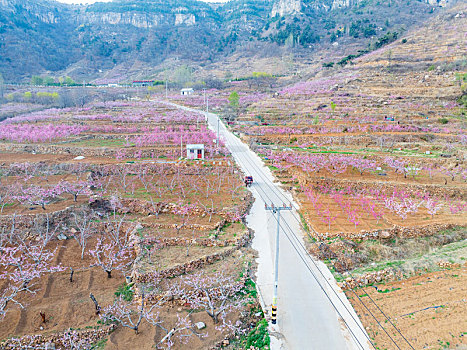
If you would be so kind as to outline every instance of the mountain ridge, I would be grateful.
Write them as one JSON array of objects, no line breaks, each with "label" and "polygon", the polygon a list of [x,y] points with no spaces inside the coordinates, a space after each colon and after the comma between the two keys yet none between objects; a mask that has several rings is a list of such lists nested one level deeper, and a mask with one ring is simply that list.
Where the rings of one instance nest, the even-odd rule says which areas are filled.
[{"label": "mountain ridge", "polygon": [[[236,52],[244,49],[247,44],[256,42],[258,47],[268,47],[279,55],[298,53],[297,57],[308,55],[325,46],[341,40],[343,47],[349,43],[364,46],[376,37],[393,30],[404,30],[437,12],[429,3],[413,0],[393,0],[387,4],[374,0],[233,0],[223,4],[210,4],[194,0],[145,1],[141,0],[117,1],[87,5],[69,5],[50,0],[41,0],[26,3],[18,0],[0,0],[0,71],[6,80],[11,82],[26,81],[34,74],[62,74],[71,66],[81,61],[86,62],[87,67],[73,69],[74,79],[88,81],[99,77],[100,73],[126,62],[142,61],[145,65],[156,67],[169,58],[174,57],[197,65],[224,59]],[[406,14],[400,17],[395,14],[401,11]]]}]

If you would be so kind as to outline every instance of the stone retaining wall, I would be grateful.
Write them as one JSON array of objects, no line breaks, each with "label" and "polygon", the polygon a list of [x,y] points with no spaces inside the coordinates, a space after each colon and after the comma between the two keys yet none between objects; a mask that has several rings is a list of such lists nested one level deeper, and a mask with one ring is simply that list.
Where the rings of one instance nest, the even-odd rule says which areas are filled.
[{"label": "stone retaining wall", "polygon": [[[29,335],[18,338],[11,338],[0,343],[0,348],[3,350],[33,349],[64,350],[68,350],[70,349],[63,344],[63,335],[67,332],[61,332],[48,335]],[[80,339],[84,339],[91,343],[94,343],[110,334],[115,329],[115,325],[111,325],[109,326],[104,326],[103,328],[95,329],[77,330],[79,340]]]},{"label": "stone retaining wall", "polygon": [[[339,287],[343,290],[348,290],[353,289],[384,282],[390,282],[405,279],[402,271],[392,268],[388,268],[383,270],[371,272],[358,276],[352,276],[355,278],[347,277],[344,282],[338,282]],[[446,261],[440,261],[436,264],[442,269],[454,269],[462,267],[457,263],[453,263]]]},{"label": "stone retaining wall", "polygon": [[367,231],[363,230],[359,232],[343,232],[321,233],[318,239],[335,237],[339,237],[351,240],[372,239],[388,239],[396,237],[403,238],[410,238],[430,236],[437,234],[442,231],[464,226],[453,224],[431,224],[427,225],[404,227],[396,225],[389,229],[383,229],[371,231]]},{"label": "stone retaining wall", "polygon": [[48,214],[40,212],[43,210],[39,208],[39,212],[33,214],[0,215],[0,227],[7,229],[10,229],[13,222],[14,221],[16,229],[25,230],[25,231],[30,230],[34,227],[34,220],[39,222],[46,221],[48,215],[51,226],[55,222],[62,222],[67,220],[71,217],[71,213],[77,208],[72,206],[64,209],[53,212],[48,213]]},{"label": "stone retaining wall", "polygon": [[[282,139],[288,141],[296,137],[299,143],[308,142],[316,144],[335,144],[372,147],[380,148],[380,142],[379,138],[382,136],[386,137],[390,136],[395,145],[402,143],[411,143],[409,144],[419,143],[425,145],[428,133],[423,132],[406,134],[402,133],[375,132],[361,134],[355,133],[342,133],[338,136],[331,136],[324,134],[291,134],[289,139]],[[433,137],[432,142],[438,141],[443,143],[450,142],[455,143],[459,140],[458,135],[448,135],[436,133],[432,133]],[[263,143],[268,143],[272,140],[277,141],[279,135],[271,134],[265,135],[255,135],[254,138]],[[253,135],[248,135],[244,138],[250,139]]]},{"label": "stone retaining wall", "polygon": [[354,180],[340,180],[328,178],[324,179],[312,179],[306,178],[301,172],[300,177],[301,183],[308,186],[311,186],[314,190],[319,191],[320,186],[323,186],[331,188],[345,188],[350,187],[356,190],[380,190],[388,195],[392,194],[394,190],[402,190],[411,194],[428,192],[432,195],[443,198],[447,196],[450,198],[460,199],[464,200],[467,199],[467,189],[460,187],[446,185],[430,184],[395,184],[380,182],[369,182]]},{"label": "stone retaining wall", "polygon": [[388,282],[402,279],[403,275],[401,271],[397,271],[393,269],[385,269],[383,270],[369,273],[353,278],[349,277],[345,279],[345,282],[338,282],[339,287],[343,290],[348,290],[353,289],[359,287],[363,287],[372,284],[383,282]]},{"label": "stone retaining wall", "polygon": [[[167,278],[171,278],[182,275],[187,273],[204,267],[204,266],[212,264],[229,256],[241,247],[245,246],[251,239],[251,234],[249,230],[247,233],[238,239],[235,245],[231,248],[218,253],[201,257],[201,258],[190,261],[158,272],[161,277]],[[153,278],[153,273],[139,273],[135,267],[132,273],[132,278],[134,282],[141,283],[146,283]]]},{"label": "stone retaining wall", "polygon": [[177,246],[182,246],[186,247],[192,245],[206,247],[224,247],[228,246],[237,245],[238,239],[232,239],[220,240],[213,238],[193,238],[195,239],[174,237],[172,238],[160,238],[152,240],[145,240],[145,244],[156,244],[158,248],[161,248]]}]

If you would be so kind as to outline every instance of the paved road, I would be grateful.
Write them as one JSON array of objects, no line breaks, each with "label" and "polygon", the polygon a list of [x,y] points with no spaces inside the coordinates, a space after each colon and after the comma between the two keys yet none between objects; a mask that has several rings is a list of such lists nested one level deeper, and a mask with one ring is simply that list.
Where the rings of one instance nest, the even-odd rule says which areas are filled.
[{"label": "paved road", "polygon": [[[308,255],[303,247],[302,232],[295,212],[282,211],[280,240],[280,256],[278,292],[278,325],[269,327],[273,334],[272,349],[309,349],[316,350],[369,349],[370,345],[358,318],[344,294],[338,287],[331,273],[323,263],[314,260]],[[220,136],[245,174],[253,175],[254,183],[251,189],[256,200],[247,219],[248,226],[255,231],[253,246],[258,252],[258,261],[257,282],[263,306],[269,311],[272,300],[273,275],[276,221],[272,214],[264,209],[264,204],[273,202],[276,206],[291,202],[294,207],[298,208],[291,195],[275,184],[273,175],[258,156],[245,144],[228,130],[218,119],[217,115],[205,112],[210,128],[216,132],[219,126]],[[185,107],[177,106],[187,110],[193,110]]]}]

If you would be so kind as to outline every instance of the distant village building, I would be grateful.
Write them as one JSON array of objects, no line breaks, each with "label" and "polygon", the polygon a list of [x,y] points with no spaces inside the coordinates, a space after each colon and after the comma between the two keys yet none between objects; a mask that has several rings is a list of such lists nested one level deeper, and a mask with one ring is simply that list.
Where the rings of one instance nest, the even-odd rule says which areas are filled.
[{"label": "distant village building", "polygon": [[181,95],[192,95],[194,93],[194,89],[192,88],[183,88],[185,89],[181,89]]},{"label": "distant village building", "polygon": [[187,155],[187,159],[204,159],[204,144],[188,144],[186,145]]},{"label": "distant village building", "polygon": [[133,87],[144,87],[151,86],[155,83],[154,82],[153,80],[140,80],[138,81],[133,81],[132,84]]}]

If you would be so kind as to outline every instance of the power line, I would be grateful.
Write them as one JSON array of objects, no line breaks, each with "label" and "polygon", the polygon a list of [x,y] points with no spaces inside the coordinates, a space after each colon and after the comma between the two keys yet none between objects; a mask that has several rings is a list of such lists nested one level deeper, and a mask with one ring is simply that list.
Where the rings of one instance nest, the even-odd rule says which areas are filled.
[{"label": "power line", "polygon": [[[366,291],[363,287],[361,289],[366,293],[371,301],[386,319],[394,328],[401,336],[410,347],[410,348],[415,349],[408,340],[402,333],[395,325],[391,320],[377,304],[374,300]],[[320,251],[322,250],[320,246],[315,242],[313,241],[313,237],[307,231],[303,226],[301,222],[292,211],[292,215],[303,230],[312,241],[317,246]],[[362,299],[357,295],[353,289],[349,287],[349,289],[360,301],[371,314],[377,323],[380,324],[379,322],[368,309]],[[328,260],[332,265],[337,273],[342,277],[347,286],[349,286],[344,277],[341,273],[336,267],[334,263],[328,259]],[[262,179],[267,181],[274,185],[270,180],[262,176],[261,172],[258,173]],[[320,238],[321,242],[327,245],[322,239],[318,233],[312,228],[316,235]],[[257,168],[255,164],[251,162],[245,157],[249,164]],[[348,271],[349,275],[354,281],[356,280],[350,271]],[[288,200],[280,191],[278,191],[281,196]],[[300,209],[292,204],[292,205],[297,211]],[[381,329],[385,330],[383,326],[381,324]],[[273,188],[272,190],[276,195],[279,199]],[[272,187],[267,185],[270,189]],[[388,333],[385,331],[386,335]],[[387,335],[391,338],[389,334]]]},{"label": "power line", "polygon": [[[337,313],[341,318],[354,339],[362,349],[365,349],[356,336],[342,315],[333,301],[320,282],[315,274],[289,236],[285,231],[281,225],[278,226],[282,229],[287,238],[307,269],[312,275],[314,279],[333,307]],[[336,292],[329,283],[320,269],[312,258],[310,258],[315,267],[329,286],[337,298],[362,332],[375,350],[376,347],[371,340],[365,331],[358,322]],[[258,187],[266,197],[268,197],[265,191],[259,185]],[[258,192],[259,195],[265,204],[266,202],[263,196]],[[291,230],[291,232],[295,239],[297,238]],[[302,245],[303,251],[307,252],[303,246]],[[299,245],[301,243],[298,241]]]},{"label": "power line", "polygon": [[[414,348],[407,339],[397,327],[393,323],[390,319],[369,295],[369,294],[365,292],[364,288],[362,288],[365,293],[369,296],[369,298],[372,302],[388,321],[395,329],[407,343],[413,350]],[[281,198],[272,187],[266,184],[266,181],[271,183],[274,187],[274,184],[268,179],[263,177],[261,170],[255,164],[248,160],[247,156],[243,157],[247,160],[250,165],[254,167],[256,171],[263,180],[265,180],[265,185],[275,194],[277,198]],[[385,329],[368,308],[363,301],[355,292],[352,288],[348,289],[356,296],[379,325],[398,348],[400,347],[397,344],[387,332]],[[309,233],[303,226],[300,220],[296,216],[292,211],[292,215],[308,236],[314,244],[316,244],[319,250],[322,250],[320,246],[315,242]],[[336,272],[344,279],[344,283],[348,286],[348,284],[343,277],[344,277],[338,270],[335,266],[333,262],[328,259],[328,260],[333,266]],[[287,200],[290,200],[284,196],[279,190],[278,192],[281,196]],[[354,276],[349,272],[350,277],[355,280]],[[298,208],[292,204],[292,205],[298,212]],[[313,229],[313,230],[319,238],[319,234]],[[286,225],[289,224],[285,221]]]},{"label": "power line", "polygon": [[[371,340],[366,333],[361,327],[347,307],[340,298],[327,280],[324,275],[320,269],[316,264],[312,258],[309,260],[311,260],[322,276],[330,286],[333,291],[346,310],[347,310],[356,323],[357,325],[368,339],[371,344],[375,347]],[[299,255],[302,260],[306,265],[307,269],[311,272],[316,281],[327,297],[338,314],[341,315],[337,308],[334,304],[329,296],[324,290],[321,284],[318,280],[316,276],[311,270],[309,266],[306,263],[301,255]],[[357,297],[367,310],[396,346],[399,350],[400,348],[391,336],[387,332],[385,329],[368,308],[358,295],[356,295]],[[391,324],[401,335],[408,344],[413,350],[413,348],[407,340],[397,328],[389,319],[384,313],[376,304],[372,298],[370,298],[377,307],[380,312],[386,317]],[[262,174],[262,170],[260,169],[248,159],[250,157],[245,155],[244,159],[245,158],[249,164],[253,166],[261,179],[265,180]],[[292,215],[298,223],[312,240],[313,243],[316,244],[313,239],[296,216],[292,211]],[[245,169],[247,168],[244,162],[240,161],[240,152],[236,153],[239,162],[242,163]],[[358,341],[346,321],[342,318],[347,327],[354,337]],[[274,184],[267,178],[264,184],[270,189],[272,188],[266,182],[270,182],[274,187]],[[257,186],[264,194],[270,201],[269,197],[261,186]],[[290,227],[287,222],[286,223],[292,235],[298,240],[298,239]],[[292,242],[289,236],[284,232],[298,254],[299,252]],[[272,192],[279,200],[280,197],[273,188]],[[306,249],[299,240],[298,243],[306,253]],[[264,203],[266,203],[265,198],[257,191]],[[335,268],[334,264],[331,262],[338,273],[342,276],[339,271]],[[280,191],[279,190],[279,194],[283,197],[285,197]],[[355,294],[357,294],[351,288],[349,289]],[[317,235],[318,237],[318,233],[314,230],[313,230]],[[318,245],[318,249],[322,250],[321,249]],[[289,201],[288,197],[286,201]],[[295,206],[293,207],[298,210]]]},{"label": "power line", "polygon": [[285,203],[282,207],[273,205],[269,206],[265,203],[265,210],[271,211],[277,215],[277,225],[276,240],[275,260],[274,285],[274,289],[272,307],[272,324],[276,324],[277,320],[277,305],[278,283],[278,277],[279,255],[279,245],[280,221],[280,214],[282,210],[288,210],[288,211],[292,210],[291,205],[286,207]]},{"label": "power line", "polygon": [[[322,291],[326,296],[333,307],[336,311],[339,316],[343,321],[346,324],[347,328],[355,340],[362,349],[365,349],[358,339],[357,337],[347,323],[335,304],[334,303],[331,298],[325,290],[321,283],[318,281],[318,277],[315,274],[290,237],[283,229],[283,232],[302,261],[307,269],[312,275]],[[360,326],[353,316],[339,297],[334,290],[331,288],[337,296],[338,300],[342,303],[344,307],[349,313],[360,329],[365,335],[367,339],[376,350],[375,346],[369,337],[366,333]],[[319,269],[314,262],[313,262],[320,273],[323,274]],[[279,226],[283,228],[282,225]],[[292,234],[293,236],[293,231]]]},{"label": "power line", "polygon": [[[303,262],[304,262],[306,267],[312,275],[315,280],[318,284],[320,288],[324,293],[335,310],[341,318],[347,327],[347,328],[361,348],[365,349],[364,348],[359,341],[346,321],[342,316],[340,312],[320,282],[315,274],[311,269],[304,259],[300,254],[298,250],[287,234],[285,233],[287,237]],[[322,272],[313,259],[310,259],[313,263],[321,275],[331,288],[337,298],[354,321],[359,329],[360,329],[367,339],[372,345],[376,350],[375,346],[369,337],[342,300],[327,280]],[[261,192],[257,192],[260,197],[264,203],[270,202],[269,196],[267,194],[260,186],[254,188],[257,188],[261,190],[268,200],[266,201]],[[246,164],[239,160],[239,163]],[[302,246],[302,247],[306,253],[306,249]],[[293,236],[295,236],[292,231]]]},{"label": "power line", "polygon": [[[364,306],[371,315],[373,318],[391,340],[396,346],[399,350],[400,348],[396,342],[389,334],[384,327],[375,316],[369,309],[363,301],[355,292],[351,287],[350,289],[356,296]],[[265,179],[260,171],[258,171],[258,167],[253,163],[248,160],[248,157],[243,157],[247,160],[250,165],[254,167],[256,171],[263,180],[265,180]],[[273,189],[265,182],[265,184],[276,196],[276,197],[280,198],[277,194],[275,190]],[[301,223],[296,217],[294,213],[292,211],[292,216],[296,219],[300,226],[304,229],[302,224]],[[340,274],[340,273],[335,267],[333,263],[331,262],[333,265],[336,271]],[[287,222],[284,223],[289,227],[289,231],[291,229]],[[344,282],[348,285],[346,281],[344,278]],[[310,238],[312,239],[312,237],[307,233]],[[280,193],[280,190],[279,193],[280,194],[284,197],[286,197]],[[306,248],[302,246],[305,250],[306,252]],[[318,245],[318,249],[320,249],[321,251],[321,249]],[[408,342],[405,337],[403,338]],[[258,188],[262,188],[259,185]],[[266,180],[270,182],[267,178]],[[316,244],[316,243],[312,241],[312,242]],[[321,271],[320,272],[322,275]],[[410,343],[409,344],[411,347]]]}]

